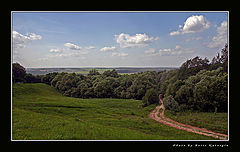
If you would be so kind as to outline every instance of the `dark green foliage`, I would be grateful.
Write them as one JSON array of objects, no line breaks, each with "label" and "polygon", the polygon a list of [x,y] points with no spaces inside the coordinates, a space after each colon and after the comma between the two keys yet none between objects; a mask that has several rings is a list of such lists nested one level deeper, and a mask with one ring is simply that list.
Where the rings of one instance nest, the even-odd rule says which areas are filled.
[{"label": "dark green foliage", "polygon": [[152,88],[148,90],[147,89],[146,93],[142,99],[142,105],[143,107],[147,106],[151,104],[158,103],[159,102],[158,93],[155,89]]},{"label": "dark green foliage", "polygon": [[107,77],[115,77],[115,78],[119,77],[119,76],[116,70],[114,69],[112,70],[108,70],[103,72],[103,75]]},{"label": "dark green foliage", "polygon": [[135,79],[134,79],[132,84],[128,89],[128,90],[131,94],[132,98],[139,99],[139,100],[142,99],[142,98],[145,94],[148,89],[155,88],[156,90],[157,86],[156,84],[159,83],[156,81],[156,77],[157,73],[155,72],[143,72],[145,73],[140,73],[136,75]]},{"label": "dark green foliage", "polygon": [[221,57],[219,53],[218,52],[217,56],[215,56],[212,60],[210,67],[211,70],[217,69],[219,67],[223,67],[224,71],[224,72],[228,72],[228,46],[226,43],[225,45],[221,52]]},{"label": "dark green foliage", "polygon": [[41,83],[41,81],[42,77],[40,75],[36,75],[36,76],[29,73],[27,73],[24,78],[24,82],[29,83]]},{"label": "dark green foliage", "polygon": [[118,98],[125,98],[142,99],[148,89],[153,88],[158,89],[158,84],[160,80],[162,73],[152,72],[145,72],[137,74],[127,75],[118,75],[116,71],[112,69],[112,71],[109,70],[100,75],[96,74],[92,74],[85,76],[80,74],[70,73],[58,73],[52,80],[50,84],[62,93],[67,96],[85,98],[105,98],[109,97]]},{"label": "dark green foliage", "polygon": [[162,74],[161,72],[161,77],[159,82],[158,83],[159,92],[163,94],[165,94],[168,86],[170,83],[173,83],[178,80],[177,77],[178,71],[180,70],[173,70],[166,72],[165,70]]},{"label": "dark green foliage", "polygon": [[51,85],[51,82],[55,77],[58,73],[56,72],[52,72],[54,73],[49,73],[43,76],[41,80],[42,82],[46,84]]},{"label": "dark green foliage", "polygon": [[25,74],[26,76],[26,71],[24,67],[18,63],[13,63],[12,66],[12,77],[13,83],[18,82],[24,82]]},{"label": "dark green foliage", "polygon": [[94,84],[94,91],[96,94],[95,93],[96,97],[104,98],[111,97],[112,97],[113,93],[113,89],[111,88],[113,88],[115,79],[111,78],[113,79],[105,78],[107,79],[103,79]]},{"label": "dark green foliage", "polygon": [[171,114],[174,114],[179,111],[180,107],[179,109],[179,105],[178,102],[176,102],[172,95],[168,95],[170,96],[165,97],[163,100],[164,107],[169,110],[171,110],[169,111],[173,113]]},{"label": "dark green foliage", "polygon": [[91,69],[93,70],[90,70],[88,75],[90,76],[95,75],[100,75],[100,73],[95,69]]},{"label": "dark green foliage", "polygon": [[218,69],[210,71],[206,70],[203,70],[196,74],[196,75],[189,77],[185,80],[184,81],[184,85],[181,86],[177,91],[175,96],[175,100],[180,104],[184,104],[187,105],[188,109],[193,110],[197,110],[211,112],[217,111],[226,112],[227,110],[227,73],[225,73],[222,67],[219,67]]},{"label": "dark green foliage", "polygon": [[170,83],[167,88],[166,92],[166,96],[173,95],[171,96],[175,97],[177,90],[185,83],[181,80],[178,80],[173,83]]},{"label": "dark green foliage", "polygon": [[40,83],[41,81],[41,76],[39,75],[33,75],[29,73],[26,73],[26,71],[24,67],[18,63],[13,63],[12,66],[12,79],[13,83]]},{"label": "dark green foliage", "polygon": [[187,62],[183,63],[179,70],[177,75],[178,77],[178,79],[183,80],[189,77],[190,76],[194,75],[199,72],[199,71],[203,69],[208,69],[209,67],[209,63],[208,65],[209,60],[207,58],[203,59],[202,59],[197,56],[197,57],[194,58],[186,61]]}]

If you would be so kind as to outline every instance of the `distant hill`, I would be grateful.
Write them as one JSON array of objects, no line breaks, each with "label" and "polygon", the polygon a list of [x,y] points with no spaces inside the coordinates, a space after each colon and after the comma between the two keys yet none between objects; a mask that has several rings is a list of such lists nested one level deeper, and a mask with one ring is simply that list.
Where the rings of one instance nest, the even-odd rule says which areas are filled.
[{"label": "distant hill", "polygon": [[54,72],[62,73],[60,72],[74,73],[72,72],[79,73],[85,75],[87,75],[91,69],[95,69],[98,70],[99,73],[103,73],[104,71],[109,70],[115,69],[119,74],[128,74],[141,72],[150,71],[157,71],[157,72],[166,70],[167,71],[177,69],[176,67],[117,67],[112,68],[96,67],[88,67],[86,68],[26,68],[26,72],[35,75],[43,75]]}]

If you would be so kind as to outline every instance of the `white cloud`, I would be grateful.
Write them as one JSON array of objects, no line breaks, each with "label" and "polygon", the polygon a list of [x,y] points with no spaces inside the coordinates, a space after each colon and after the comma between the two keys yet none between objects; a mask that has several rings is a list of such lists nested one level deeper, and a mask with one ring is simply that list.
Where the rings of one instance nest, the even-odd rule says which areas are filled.
[{"label": "white cloud", "polygon": [[169,48],[167,49],[161,49],[159,50],[159,54],[162,56],[169,56],[180,55],[184,52],[183,51],[175,49],[171,49]]},{"label": "white cloud", "polygon": [[71,43],[66,43],[63,45],[69,48],[69,49],[76,50],[81,50],[83,48],[81,47]]},{"label": "white cloud", "polygon": [[224,43],[227,43],[227,34],[228,30],[227,27],[228,29],[227,21],[223,21],[221,24],[221,26],[217,28],[217,35],[213,37],[211,42],[207,45],[210,48],[215,48],[222,47],[226,44]]},{"label": "white cloud", "polygon": [[169,36],[170,35],[171,36],[180,35],[182,33],[180,31],[182,30],[179,31],[176,31],[170,32]]},{"label": "white cloud", "polygon": [[68,47],[66,48],[59,48],[51,49],[48,51],[55,54],[52,54],[48,56],[49,58],[60,57],[79,57],[84,58],[83,55],[88,54],[90,49],[94,49],[95,47],[93,46],[83,47],[70,43],[65,43],[64,46]]},{"label": "white cloud", "polygon": [[90,47],[85,47],[85,49],[94,49],[96,47],[92,46],[88,46]]},{"label": "white cloud", "polygon": [[72,50],[88,50],[96,48],[94,47],[96,46],[92,46],[82,47],[72,43],[65,43],[64,46],[66,46],[68,48]]},{"label": "white cloud", "polygon": [[145,34],[138,34],[131,36],[128,34],[122,33],[118,35],[115,35],[115,40],[119,45],[120,43],[120,47],[122,48],[139,47],[144,47],[151,43],[155,40],[158,40],[159,38],[160,37],[153,38],[155,37],[150,37],[144,33]]},{"label": "white cloud", "polygon": [[56,57],[67,57],[72,56],[72,53],[63,53],[59,54],[56,54]]},{"label": "white cloud", "polygon": [[104,47],[99,50],[104,52],[108,51],[112,51],[116,50],[116,47],[114,46],[110,47]]},{"label": "white cloud", "polygon": [[19,33],[16,31],[12,31],[12,38],[13,44],[13,48],[17,49],[21,48],[25,48],[27,44],[34,40],[41,40],[42,38],[43,37],[34,33],[28,33],[25,35],[23,35]]},{"label": "white cloud", "polygon": [[81,56],[88,53],[85,52],[67,52],[63,53],[58,53],[54,56],[59,57],[83,57]]},{"label": "white cloud", "polygon": [[176,45],[175,50],[177,50],[181,49],[181,46],[180,45]]},{"label": "white cloud", "polygon": [[155,54],[156,52],[154,48],[151,48],[145,51],[143,52],[146,54]]},{"label": "white cloud", "polygon": [[187,42],[194,40],[201,40],[203,38],[200,36],[196,36],[198,37],[192,37],[185,40]]},{"label": "white cloud", "polygon": [[113,51],[112,56],[119,56],[123,57],[129,55],[126,53],[120,53],[114,52]]},{"label": "white cloud", "polygon": [[201,32],[209,28],[210,26],[210,22],[202,15],[192,15],[191,17],[187,18],[188,19],[184,22],[184,26],[179,25],[179,27],[180,29],[176,31],[170,32],[170,34],[168,35],[173,36],[182,34],[191,33]]},{"label": "white cloud", "polygon": [[192,50],[188,48],[183,48],[179,45],[176,45],[175,48],[172,48],[160,49],[157,51],[153,48],[151,48],[145,51],[144,53],[148,55],[152,55],[156,56],[154,55],[167,56],[173,56],[187,54],[193,53],[193,50]]},{"label": "white cloud", "polygon": [[34,33],[27,33],[26,35],[28,36],[30,40],[41,40],[42,38],[43,37]]},{"label": "white cloud", "polygon": [[173,50],[172,48],[166,49],[160,49],[159,52],[160,56],[172,56],[181,55],[190,54],[194,52],[192,49],[186,48],[182,48],[182,47],[177,45]]},{"label": "white cloud", "polygon": [[191,33],[200,32],[209,28],[210,26],[210,22],[208,21],[207,20],[203,15],[198,16],[194,16],[194,15],[190,17],[189,17],[184,24],[183,31],[181,32],[186,33]]},{"label": "white cloud", "polygon": [[50,52],[55,53],[59,53],[63,51],[62,49],[50,49]]}]

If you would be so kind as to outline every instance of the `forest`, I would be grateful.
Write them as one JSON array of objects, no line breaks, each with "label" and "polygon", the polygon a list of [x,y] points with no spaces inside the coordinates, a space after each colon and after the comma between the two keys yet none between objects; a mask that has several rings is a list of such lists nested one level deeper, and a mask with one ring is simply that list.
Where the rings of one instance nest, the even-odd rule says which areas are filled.
[{"label": "forest", "polygon": [[167,71],[162,71],[158,72],[154,71],[149,71],[131,74],[119,75],[115,69],[104,71],[101,75],[96,69],[92,69],[87,75],[72,73],[61,72],[61,73],[54,72],[43,75],[34,75],[27,73],[24,67],[18,63],[12,63],[12,83],[44,83],[52,86],[55,88],[65,96],[80,98],[109,98],[132,99],[142,100],[142,108],[152,104],[158,103],[158,95],[161,93],[164,97],[164,106],[173,113],[187,110],[209,112],[227,112],[228,108],[228,45],[226,44],[222,50],[210,61],[206,58],[203,59],[197,56],[184,62],[178,69]]}]

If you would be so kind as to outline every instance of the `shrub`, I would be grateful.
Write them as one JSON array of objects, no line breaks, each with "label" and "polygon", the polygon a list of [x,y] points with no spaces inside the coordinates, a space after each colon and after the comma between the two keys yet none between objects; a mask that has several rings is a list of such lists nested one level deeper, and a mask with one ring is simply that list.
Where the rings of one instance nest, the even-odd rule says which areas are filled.
[{"label": "shrub", "polygon": [[159,98],[158,100],[158,94],[156,90],[152,88],[148,90],[147,90],[143,98],[142,99],[142,105],[143,107],[147,106],[151,104],[158,103]]},{"label": "shrub", "polygon": [[173,114],[177,114],[175,113],[179,111],[179,105],[175,100],[172,95],[170,95],[168,96],[163,99],[163,103],[166,109],[171,110],[169,111]]}]

